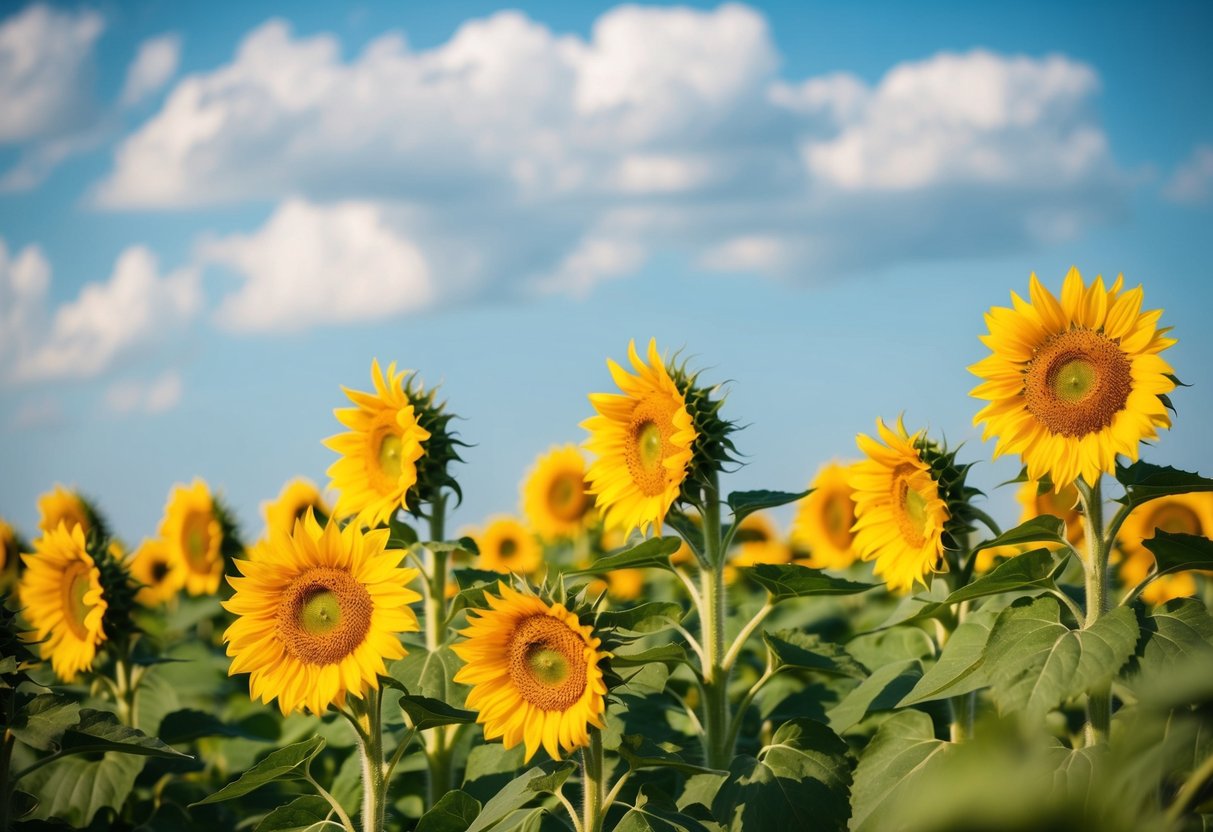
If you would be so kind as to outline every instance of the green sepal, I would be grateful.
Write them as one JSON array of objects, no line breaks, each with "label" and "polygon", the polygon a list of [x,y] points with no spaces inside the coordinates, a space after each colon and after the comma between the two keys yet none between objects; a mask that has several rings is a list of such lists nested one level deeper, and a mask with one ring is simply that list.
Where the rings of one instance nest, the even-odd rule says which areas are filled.
[{"label": "green sepal", "polygon": [[405,503],[410,514],[420,518],[427,517],[426,508],[438,501],[445,488],[456,496],[456,506],[462,502],[462,489],[448,469],[452,463],[463,462],[458,449],[470,446],[458,438],[458,434],[451,429],[451,421],[458,417],[447,410],[447,402],[437,400],[438,387],[425,389],[415,375],[410,375],[405,381],[403,391],[414,408],[416,423],[431,435],[423,444],[424,454],[416,461],[417,481],[406,494]]},{"label": "green sepal", "polygon": [[676,357],[667,362],[667,369],[675,386],[681,394],[697,435],[692,447],[692,455],[680,493],[680,500],[698,505],[701,490],[712,486],[718,473],[725,470],[726,466],[739,463],[736,447],[729,436],[738,428],[737,424],[721,417],[720,412],[726,399],[721,386],[703,387],[699,385],[700,371],[690,371],[686,361],[678,362]]}]

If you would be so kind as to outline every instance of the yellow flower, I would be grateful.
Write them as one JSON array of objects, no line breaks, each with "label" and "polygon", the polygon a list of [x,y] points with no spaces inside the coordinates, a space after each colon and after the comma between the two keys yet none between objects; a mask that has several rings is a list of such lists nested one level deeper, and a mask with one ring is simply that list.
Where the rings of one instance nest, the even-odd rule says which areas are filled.
[{"label": "yellow flower", "polygon": [[863,434],[857,436],[857,444],[867,457],[852,468],[849,481],[853,489],[856,509],[855,545],[864,561],[876,560],[875,571],[893,591],[909,591],[917,581],[925,584],[925,573],[939,570],[943,550],[942,535],[949,516],[946,504],[940,495],[940,490],[918,448],[923,436],[922,430],[910,437],[899,417],[896,433],[878,419],[877,426],[883,444]]},{"label": "yellow flower", "polygon": [[1067,275],[1059,301],[1032,274],[1029,304],[1012,292],[1013,309],[995,306],[985,318],[990,334],[981,339],[993,353],[969,369],[984,380],[971,394],[989,402],[974,418],[974,424],[984,424],[983,439],[998,436],[994,455],[1021,454],[1031,479],[1050,478],[1058,490],[1080,478],[1093,485],[1102,472],[1113,473],[1117,453],[1137,460],[1139,441],[1157,439],[1158,429],[1171,426],[1162,397],[1175,387],[1170,366],[1158,354],[1175,343],[1158,324],[1162,311],[1140,312],[1143,296],[1141,287],[1122,293],[1123,278],[1119,276],[1110,290],[1099,277],[1088,287],[1074,268]]},{"label": "yellow flower", "polygon": [[204,481],[197,479],[189,486],[177,485],[172,489],[159,530],[159,536],[182,574],[182,584],[190,595],[213,594],[218,590],[224,570],[222,552],[223,530],[215,509],[213,496]]},{"label": "yellow flower", "polygon": [[156,539],[145,539],[133,555],[129,563],[130,574],[141,586],[136,595],[136,602],[147,607],[154,607],[163,604],[176,597],[184,584],[185,574],[180,561],[176,559],[162,540]]},{"label": "yellow flower", "polygon": [[75,491],[67,489],[57,483],[52,490],[41,495],[37,502],[40,516],[39,529],[43,532],[52,532],[62,523],[66,524],[69,531],[77,525],[81,527],[86,538],[91,530],[90,513],[84,501]]},{"label": "yellow flower", "polygon": [[590,394],[590,401],[598,413],[581,424],[591,434],[584,445],[595,457],[586,476],[607,525],[623,527],[627,532],[639,528],[643,534],[653,525],[660,532],[665,515],[678,496],[689,469],[697,434],[683,395],[677,388],[658,352],[655,340],[649,342],[647,365],[638,355],[634,342],[629,343],[629,356],[635,375],[608,359],[608,367],[622,394]]},{"label": "yellow flower", "polygon": [[583,531],[594,516],[593,500],[587,492],[584,457],[579,449],[571,444],[553,448],[539,458],[523,483],[522,492],[523,511],[529,523],[544,540],[572,537]]},{"label": "yellow flower", "polygon": [[746,567],[758,564],[779,564],[791,562],[792,556],[791,548],[779,538],[778,530],[767,514],[761,512],[757,512],[744,517],[734,538],[735,550],[731,557],[731,565],[735,567]]},{"label": "yellow flower", "polygon": [[268,537],[272,530],[277,529],[289,534],[293,530],[295,522],[303,517],[310,508],[325,521],[332,515],[332,510],[324,499],[318,488],[309,479],[297,478],[285,484],[276,499],[262,503],[262,511],[265,519]]},{"label": "yellow flower", "polygon": [[372,527],[388,522],[400,508],[405,508],[408,491],[417,483],[417,462],[424,454],[424,444],[431,434],[419,425],[415,409],[404,389],[403,382],[409,371],[396,372],[396,363],[389,364],[385,375],[375,359],[370,370],[375,391],[371,393],[342,388],[356,407],[335,409],[334,413],[338,420],[351,430],[324,440],[324,445],[342,455],[326,470],[339,494],[335,511],[341,517],[354,516],[357,523]]},{"label": "yellow flower", "polygon": [[[1213,492],[1198,492],[1157,498],[1138,506],[1126,517],[1116,541],[1124,557],[1120,567],[1120,577],[1125,586],[1132,587],[1143,581],[1155,565],[1155,557],[1143,544],[1143,540],[1155,536],[1156,531],[1187,534],[1208,537],[1213,535]],[[1197,587],[1193,571],[1165,575],[1156,579],[1142,591],[1141,598],[1148,603],[1159,604],[1174,598],[1195,595]]]},{"label": "yellow flower", "polygon": [[486,740],[502,738],[506,749],[525,742],[525,761],[529,761],[542,745],[553,759],[588,744],[590,725],[602,729],[607,689],[598,663],[610,654],[598,650],[602,641],[562,604],[549,605],[535,596],[522,594],[500,582],[498,595],[484,594],[491,609],[473,611],[468,618],[469,626],[461,632],[467,639],[452,648],[467,664],[455,674],[454,681],[473,686],[467,698],[467,707],[478,711],[477,721],[483,725]]},{"label": "yellow flower", "polygon": [[472,534],[480,551],[477,568],[504,573],[528,575],[536,571],[543,563],[542,551],[533,533],[517,520],[506,516],[491,518],[484,532]]},{"label": "yellow flower", "polygon": [[1037,483],[1032,481],[1023,482],[1017,492],[1017,498],[1022,508],[1020,523],[1025,522],[1043,515],[1051,515],[1061,518],[1065,524],[1067,541],[1081,554],[1085,535],[1083,521],[1077,488],[1072,484],[1066,485],[1059,489],[1046,490],[1041,494]]},{"label": "yellow flower", "polygon": [[350,695],[361,699],[368,689],[378,689],[378,674],[386,673],[386,662],[406,656],[397,634],[419,630],[417,618],[409,606],[422,597],[406,585],[418,575],[418,570],[398,567],[400,552],[386,549],[390,533],[385,529],[364,532],[352,523],[342,530],[334,522],[321,527],[310,511],[289,535],[276,529],[271,535],[267,557],[260,561],[235,561],[242,576],[228,578],[236,593],[223,606],[237,617],[224,634],[228,655],[233,659],[228,675],[248,672],[251,696],[268,704],[275,697],[283,714],[305,708],[319,715],[331,704],[342,706]]},{"label": "yellow flower", "polygon": [[70,528],[62,521],[57,528],[42,535],[34,543],[35,553],[22,555],[26,566],[20,585],[20,598],[26,618],[35,631],[43,659],[49,659],[56,674],[65,682],[72,682],[81,670],[91,669],[99,646],[106,638],[103,628],[103,618],[108,606],[102,590],[100,571],[87,551],[84,530],[77,524]]},{"label": "yellow flower", "polygon": [[855,561],[857,554],[852,531],[855,521],[855,507],[852,487],[849,481],[850,466],[837,463],[830,463],[822,467],[810,486],[812,492],[799,503],[791,533],[793,546],[807,550],[810,556],[804,561],[805,565],[819,569],[845,569]]},{"label": "yellow flower", "polygon": [[16,563],[19,553],[16,549],[16,534],[14,528],[0,517],[0,572],[4,572],[10,562]]}]

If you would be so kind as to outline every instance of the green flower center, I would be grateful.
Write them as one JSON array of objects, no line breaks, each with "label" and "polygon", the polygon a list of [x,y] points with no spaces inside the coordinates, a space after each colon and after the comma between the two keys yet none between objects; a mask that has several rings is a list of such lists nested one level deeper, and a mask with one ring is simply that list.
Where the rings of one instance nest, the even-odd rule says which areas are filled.
[{"label": "green flower center", "polygon": [[651,471],[660,464],[662,455],[662,436],[660,428],[654,422],[647,422],[641,427],[637,437],[637,446],[640,462],[646,471]]},{"label": "green flower center", "polygon": [[1084,358],[1074,358],[1064,363],[1056,369],[1053,378],[1053,386],[1055,394],[1062,400],[1071,403],[1076,403],[1082,400],[1091,392],[1097,379],[1097,372],[1095,367]]},{"label": "green flower center", "polygon": [[533,678],[538,681],[549,686],[555,687],[563,684],[569,676],[570,669],[568,661],[560,651],[543,645],[534,645],[527,655],[527,661],[529,669]]},{"label": "green flower center", "polygon": [[209,514],[200,512],[191,512],[183,525],[182,534],[182,541],[186,556],[194,571],[208,571],[207,558],[209,554],[211,542],[211,532],[210,528],[211,518]]},{"label": "green flower center", "polygon": [[339,625],[341,620],[341,607],[338,598],[331,590],[321,589],[308,596],[300,607],[299,622],[304,631],[312,635],[326,635]]},{"label": "green flower center", "polygon": [[383,437],[378,450],[378,462],[383,473],[389,478],[398,479],[402,471],[402,440],[400,436],[393,434],[388,434]]},{"label": "green flower center", "polygon": [[63,576],[64,601],[67,625],[79,639],[87,639],[89,634],[85,626],[85,620],[93,607],[83,599],[90,589],[90,570],[86,563],[75,563],[70,566]]}]

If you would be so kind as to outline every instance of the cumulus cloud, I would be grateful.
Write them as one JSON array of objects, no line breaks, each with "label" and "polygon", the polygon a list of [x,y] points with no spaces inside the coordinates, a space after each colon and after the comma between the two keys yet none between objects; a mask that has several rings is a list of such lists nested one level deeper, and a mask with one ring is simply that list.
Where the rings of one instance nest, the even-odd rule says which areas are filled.
[{"label": "cumulus cloud", "polygon": [[114,383],[107,390],[105,400],[107,408],[116,415],[136,413],[159,414],[172,410],[180,403],[183,392],[183,384],[178,372],[171,370],[146,382],[127,380]]},{"label": "cumulus cloud", "polygon": [[194,316],[202,305],[197,269],[189,268],[161,275],[154,254],[139,245],[122,251],[108,280],[85,284],[76,298],[49,311],[47,301],[51,278],[51,267],[39,248],[31,244],[13,257],[0,239],[0,310],[4,324],[0,341],[0,374],[16,382],[51,379],[92,377],[110,368],[118,359],[142,348]]},{"label": "cumulus cloud", "polygon": [[[288,275],[254,250],[278,250],[289,235],[277,225],[342,205],[359,205],[361,226],[380,228],[380,244],[420,301],[395,300],[397,312],[429,303],[523,291],[585,291],[597,281],[628,273],[657,251],[673,252],[709,269],[768,273],[808,281],[900,261],[1005,251],[1069,238],[1123,210],[1127,187],[1093,108],[1100,82],[1091,67],[1063,56],[1008,56],[985,51],[940,54],[896,65],[874,83],[843,72],[790,81],[777,76],[779,57],[764,17],[749,7],[730,3],[711,10],[620,5],[598,18],[588,37],[558,34],[516,11],[465,22],[448,41],[430,49],[412,50],[402,34],[385,34],[348,59],[333,35],[297,37],[283,21],[270,21],[247,35],[228,64],[177,81],[159,111],[117,147],[113,169],[92,192],[96,204],[112,209],[178,208],[270,200],[282,205],[265,229],[206,255],[249,276],[240,292],[226,300],[219,316],[236,329],[278,329],[359,317],[339,305],[335,270],[305,279],[315,293],[289,291]],[[259,298],[272,298],[291,311],[269,321]]]},{"label": "cumulus cloud", "polygon": [[322,207],[297,198],[283,202],[261,229],[250,235],[235,235],[202,244],[200,254],[203,261],[228,267],[242,275],[245,281],[238,291],[225,297],[216,314],[220,323],[232,329],[247,331],[290,331],[321,323],[345,323],[378,319],[427,306],[434,296],[429,267],[418,246],[388,228],[378,206],[352,201]]},{"label": "cumulus cloud", "polygon": [[1164,187],[1163,193],[1170,200],[1181,203],[1196,204],[1209,202],[1213,197],[1213,145],[1200,145],[1194,149],[1190,157],[1179,165]]},{"label": "cumulus cloud", "polygon": [[181,52],[181,37],[174,32],[146,40],[140,46],[135,58],[128,69],[120,102],[125,106],[132,106],[139,103],[165,86],[176,73],[179,65]]}]

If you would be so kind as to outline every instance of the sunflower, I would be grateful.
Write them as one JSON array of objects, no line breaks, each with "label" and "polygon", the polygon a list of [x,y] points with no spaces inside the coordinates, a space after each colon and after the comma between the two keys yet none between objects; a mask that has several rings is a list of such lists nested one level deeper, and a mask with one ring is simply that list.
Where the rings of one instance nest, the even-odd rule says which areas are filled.
[{"label": "sunflower", "polygon": [[1042,515],[1051,515],[1061,518],[1065,524],[1065,536],[1075,550],[1080,552],[1085,538],[1084,526],[1077,488],[1072,484],[1064,486],[1059,490],[1047,489],[1041,490],[1036,482],[1028,481],[1023,483],[1017,491],[1016,497],[1022,508],[1020,522],[1026,522]]},{"label": "sunflower", "polygon": [[18,559],[18,553],[16,541],[16,532],[10,523],[0,518],[0,573],[4,572],[10,563],[16,563]]},{"label": "sunflower", "polygon": [[506,515],[490,519],[484,532],[472,533],[480,552],[477,566],[482,569],[504,573],[528,575],[536,571],[543,563],[542,551],[533,533],[518,521]]},{"label": "sunflower", "polygon": [[57,483],[52,490],[39,496],[37,503],[40,516],[39,529],[43,532],[52,532],[62,523],[66,524],[69,530],[77,525],[81,527],[86,538],[92,529],[91,512],[83,499],[75,491],[67,489]]},{"label": "sunflower", "polygon": [[204,481],[196,479],[190,486],[176,485],[171,492],[159,530],[159,535],[182,575],[181,583],[190,595],[213,594],[218,590],[224,570],[224,563],[222,555],[223,531],[212,494]]},{"label": "sunflower", "polygon": [[[1125,519],[1117,539],[1117,543],[1123,555],[1119,576],[1127,586],[1135,586],[1146,578],[1155,565],[1154,555],[1143,545],[1143,540],[1155,536],[1156,531],[1187,534],[1205,537],[1213,536],[1213,492],[1198,492],[1157,498],[1136,507]],[[1148,603],[1158,604],[1174,598],[1194,595],[1198,589],[1193,572],[1182,572],[1161,576],[1143,590],[1141,597]]]},{"label": "sunflower", "polygon": [[608,359],[608,367],[622,394],[590,394],[590,401],[598,413],[581,424],[591,434],[584,445],[595,457],[586,476],[607,524],[645,533],[653,525],[660,533],[665,514],[678,497],[692,460],[692,447],[698,436],[683,393],[679,390],[658,353],[655,340],[649,341],[647,365],[638,355],[634,342],[629,342],[629,356],[635,375]]},{"label": "sunflower", "polygon": [[454,675],[454,681],[471,685],[466,707],[478,710],[477,722],[483,724],[485,739],[502,738],[506,749],[525,741],[525,761],[529,761],[542,745],[553,759],[589,743],[589,726],[602,729],[607,689],[599,663],[611,654],[599,650],[601,639],[560,603],[549,605],[540,598],[515,591],[501,581],[498,596],[487,592],[484,597],[492,609],[472,611],[468,618],[468,627],[460,632],[467,638],[452,648],[467,664]]},{"label": "sunflower", "polygon": [[34,542],[34,553],[22,555],[26,568],[20,584],[20,598],[26,619],[35,630],[43,659],[49,659],[56,674],[65,682],[72,682],[80,671],[91,669],[99,646],[106,638],[102,622],[108,606],[103,593],[100,570],[86,549],[85,534],[79,524],[69,528],[64,521],[57,528],[42,535]]},{"label": "sunflower", "polygon": [[418,481],[417,463],[425,453],[424,446],[431,433],[420,426],[415,409],[404,388],[404,380],[409,371],[397,372],[394,361],[383,373],[377,360],[372,360],[371,377],[375,390],[371,393],[342,388],[355,407],[334,409],[336,418],[351,430],[324,440],[324,445],[342,456],[326,470],[339,494],[335,510],[340,517],[354,516],[358,524],[374,527],[389,521],[399,509],[406,508],[407,493]]},{"label": "sunflower", "polygon": [[141,585],[136,596],[136,602],[147,607],[154,607],[165,603],[176,597],[183,585],[185,578],[184,570],[178,560],[174,558],[169,548],[161,539],[145,539],[129,561],[129,570],[132,577]]},{"label": "sunflower", "polygon": [[791,548],[779,538],[778,530],[767,514],[759,512],[745,516],[738,527],[734,540],[736,544],[731,560],[731,565],[735,567],[745,567],[760,564],[772,564],[789,563],[792,558]]},{"label": "sunflower", "polygon": [[1139,441],[1156,439],[1159,428],[1170,428],[1164,396],[1175,388],[1171,367],[1158,355],[1176,342],[1157,326],[1162,310],[1141,313],[1142,287],[1122,292],[1123,276],[1108,290],[1100,277],[1087,287],[1076,268],[1069,270],[1059,301],[1032,275],[1030,281],[1030,304],[1012,292],[1013,309],[995,306],[985,318],[990,334],[981,339],[993,353],[969,369],[984,381],[971,394],[989,402],[974,418],[974,424],[985,423],[982,440],[998,436],[994,455],[1020,454],[1031,479],[1050,478],[1058,490],[1080,478],[1093,485],[1102,472],[1113,473],[1117,453],[1137,460]]},{"label": "sunflower", "polygon": [[856,553],[852,528],[855,522],[855,507],[852,487],[849,481],[850,466],[831,462],[822,468],[810,485],[811,493],[800,501],[791,531],[793,544],[808,551],[809,557],[804,561],[805,565],[819,569],[845,569],[855,561]]},{"label": "sunflower", "polygon": [[579,449],[571,444],[553,448],[538,459],[524,481],[522,489],[523,511],[529,523],[544,541],[576,536],[594,517],[593,501],[587,492],[584,457]]},{"label": "sunflower", "polygon": [[224,634],[228,654],[233,660],[228,674],[249,673],[250,694],[267,704],[276,697],[283,715],[304,708],[321,715],[330,704],[343,705],[348,694],[361,699],[368,688],[378,688],[378,674],[386,673],[385,663],[407,655],[397,634],[419,630],[418,620],[409,606],[422,597],[406,585],[418,575],[418,570],[398,567],[399,552],[386,550],[390,532],[385,529],[364,532],[353,523],[342,530],[334,522],[321,527],[310,510],[290,534],[277,530],[272,533],[265,561],[235,561],[242,577],[228,577],[236,593],[222,605],[237,617]]},{"label": "sunflower", "polygon": [[285,484],[275,500],[263,502],[261,507],[266,523],[267,537],[274,528],[289,534],[293,529],[295,522],[301,519],[310,508],[323,524],[332,514],[332,510],[325,500],[317,487],[309,479],[297,478]]},{"label": "sunflower", "polygon": [[922,430],[910,437],[899,417],[895,432],[888,428],[881,419],[876,422],[883,444],[861,433],[857,438],[857,444],[867,457],[852,468],[849,481],[854,491],[856,522],[852,529],[855,534],[855,547],[864,560],[876,560],[875,571],[893,591],[909,591],[916,582],[924,582],[927,571],[938,571],[943,551],[942,535],[949,516],[947,506],[920,450],[924,435]]}]

